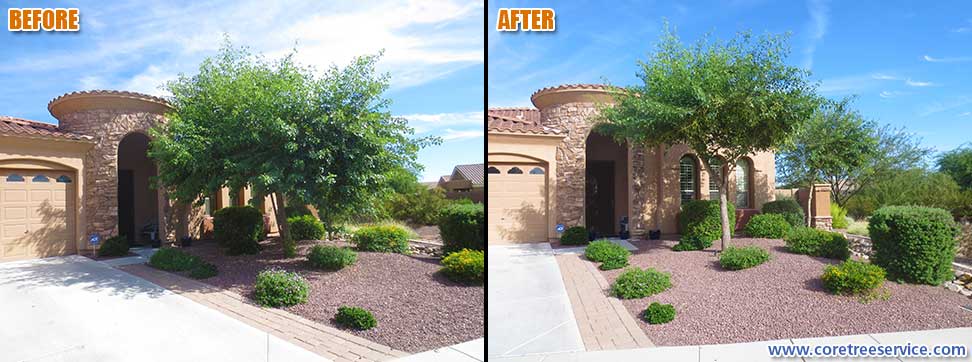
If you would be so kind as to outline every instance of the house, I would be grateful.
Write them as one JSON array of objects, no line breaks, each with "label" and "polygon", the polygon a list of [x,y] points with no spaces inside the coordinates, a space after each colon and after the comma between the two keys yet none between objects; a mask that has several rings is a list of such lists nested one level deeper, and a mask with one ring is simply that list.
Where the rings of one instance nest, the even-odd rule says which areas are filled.
[{"label": "house", "polygon": [[[150,181],[158,169],[147,155],[151,127],[165,121],[164,113],[170,108],[164,99],[134,92],[98,90],[69,93],[53,99],[47,109],[60,123],[55,125],[5,116],[0,117],[0,261],[72,254],[93,249],[88,240],[95,235],[101,239],[124,234],[132,243],[151,239],[174,240],[183,236],[200,236],[210,224],[212,211],[231,205],[243,205],[252,198],[249,189],[222,191],[205,199],[200,207],[177,204],[168,198],[165,191],[150,187]],[[267,211],[271,210],[270,202],[263,198],[255,203]]]},{"label": "house", "polygon": [[458,165],[454,167],[452,174],[441,176],[438,181],[437,186],[444,189],[447,198],[452,199],[468,198],[474,202],[482,202],[484,198],[484,163],[474,164]]},{"label": "house", "polygon": [[[617,235],[621,230],[621,224],[625,219],[631,235],[644,235],[650,230],[665,233],[677,233],[677,215],[682,203],[692,200],[717,198],[716,186],[701,169],[701,162],[688,146],[681,144],[653,147],[619,143],[597,131],[598,108],[612,104],[611,92],[605,85],[577,84],[544,88],[533,93],[531,100],[535,107],[489,109],[487,113],[487,175],[489,187],[488,197],[487,238],[491,244],[551,241],[559,238],[558,227],[584,226],[600,235]],[[719,168],[718,172],[728,172],[730,184],[729,197],[736,205],[740,226],[766,202],[774,200],[775,169],[773,152],[760,152],[741,159],[734,170]],[[709,160],[716,166],[720,160]]]}]

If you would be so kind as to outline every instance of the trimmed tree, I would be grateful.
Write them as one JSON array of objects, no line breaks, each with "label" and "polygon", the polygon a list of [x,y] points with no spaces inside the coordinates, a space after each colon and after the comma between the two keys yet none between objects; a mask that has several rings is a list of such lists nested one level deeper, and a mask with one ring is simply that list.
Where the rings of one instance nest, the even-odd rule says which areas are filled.
[{"label": "trimmed tree", "polygon": [[809,71],[787,65],[784,61],[789,52],[785,36],[767,35],[755,38],[749,33],[741,33],[733,40],[726,42],[704,38],[693,46],[686,46],[667,26],[657,50],[644,62],[639,62],[643,84],[617,89],[615,106],[602,109],[602,116],[609,125],[605,129],[617,138],[649,146],[685,143],[695,152],[718,187],[722,228],[722,250],[729,244],[732,230],[727,209],[728,172],[712,172],[709,161],[720,158],[728,170],[732,170],[741,157],[779,148],[813,111],[817,103],[813,84],[808,81]]}]

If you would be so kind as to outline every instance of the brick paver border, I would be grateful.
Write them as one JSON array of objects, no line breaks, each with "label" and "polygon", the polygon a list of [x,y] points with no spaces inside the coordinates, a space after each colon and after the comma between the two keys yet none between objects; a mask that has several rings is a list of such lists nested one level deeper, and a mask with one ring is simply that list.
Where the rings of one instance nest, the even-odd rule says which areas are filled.
[{"label": "brick paver border", "polygon": [[571,253],[556,256],[579,330],[587,351],[654,347],[654,345],[639,327],[636,320],[626,310],[620,300],[608,296],[609,284],[592,263],[584,259],[581,255]]},{"label": "brick paver border", "polygon": [[140,277],[201,304],[205,305],[256,328],[271,334],[334,361],[384,361],[409,355],[409,354],[307,319],[282,310],[261,307],[245,302],[244,297],[236,293],[215,287],[177,275],[155,269],[143,264],[121,266],[119,269]]}]

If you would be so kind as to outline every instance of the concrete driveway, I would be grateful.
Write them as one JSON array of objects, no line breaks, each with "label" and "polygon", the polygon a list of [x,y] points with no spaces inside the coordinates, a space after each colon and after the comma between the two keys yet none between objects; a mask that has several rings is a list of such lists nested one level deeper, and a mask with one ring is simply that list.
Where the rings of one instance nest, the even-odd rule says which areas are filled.
[{"label": "concrete driveway", "polygon": [[0,263],[0,361],[326,361],[326,359],[139,278],[81,256],[69,256],[28,261]]}]

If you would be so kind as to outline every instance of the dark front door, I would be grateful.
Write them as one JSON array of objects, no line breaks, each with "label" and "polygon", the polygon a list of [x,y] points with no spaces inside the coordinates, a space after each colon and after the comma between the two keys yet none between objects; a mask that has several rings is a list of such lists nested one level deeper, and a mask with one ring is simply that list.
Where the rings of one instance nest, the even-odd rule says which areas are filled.
[{"label": "dark front door", "polygon": [[586,217],[588,230],[593,230],[598,236],[615,235],[614,222],[614,177],[615,161],[588,161],[586,172]]},{"label": "dark front door", "polygon": [[134,197],[133,170],[118,170],[118,215],[119,231],[120,235],[125,235],[130,244],[133,244],[136,239],[136,234],[134,218]]}]

